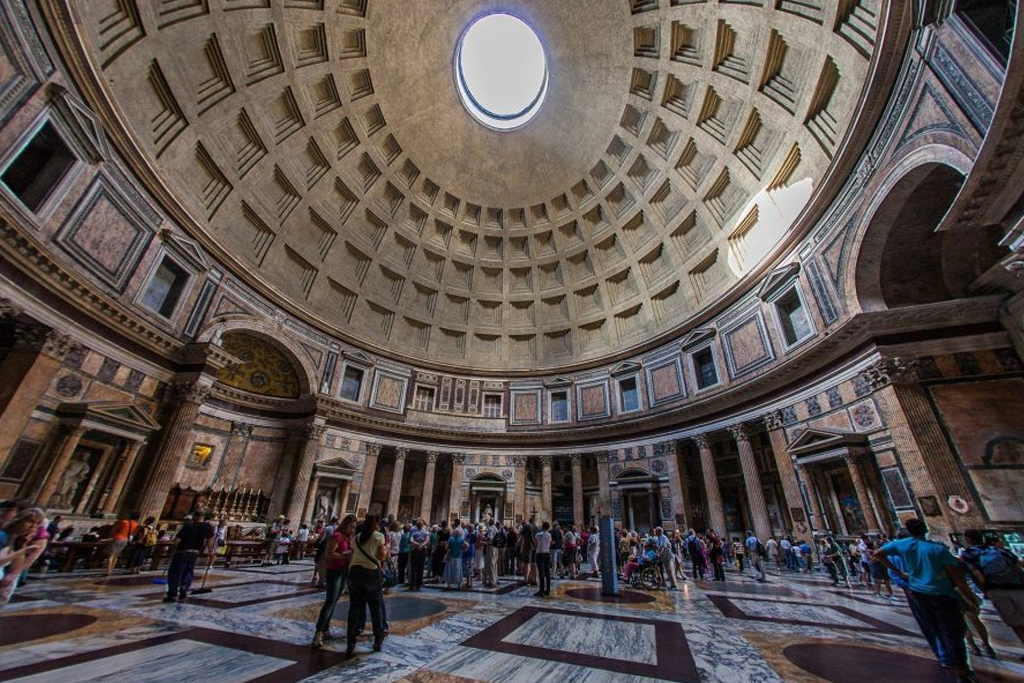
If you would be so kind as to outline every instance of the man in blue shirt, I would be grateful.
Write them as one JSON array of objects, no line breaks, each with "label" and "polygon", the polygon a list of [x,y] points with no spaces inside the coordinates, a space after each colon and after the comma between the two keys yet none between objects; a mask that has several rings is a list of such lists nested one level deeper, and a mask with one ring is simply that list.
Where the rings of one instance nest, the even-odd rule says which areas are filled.
[{"label": "man in blue shirt", "polygon": [[[966,624],[958,600],[958,590],[964,599],[977,604],[978,599],[966,584],[963,570],[958,561],[943,544],[927,540],[928,526],[920,519],[910,519],[905,524],[910,537],[890,542],[875,551],[875,560],[907,582],[909,589],[907,593],[913,613],[943,667],[956,671],[960,683],[973,683],[974,678],[968,662],[965,642]],[[889,556],[902,558],[903,569],[899,570],[888,560]]]}]

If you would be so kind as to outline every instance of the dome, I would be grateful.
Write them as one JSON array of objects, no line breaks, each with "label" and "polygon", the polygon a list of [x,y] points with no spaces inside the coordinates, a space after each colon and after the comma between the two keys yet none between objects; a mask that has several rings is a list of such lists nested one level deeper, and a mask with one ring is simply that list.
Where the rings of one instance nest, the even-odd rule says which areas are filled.
[{"label": "dome", "polygon": [[[190,233],[252,287],[325,332],[398,360],[485,373],[578,367],[615,360],[684,333],[745,289],[783,245],[802,235],[836,187],[830,177],[858,151],[843,141],[874,125],[861,106],[872,86],[872,68],[885,50],[883,8],[836,32],[818,3],[698,2],[523,1],[471,3],[386,0],[237,1],[169,4],[114,20],[105,3],[79,3],[82,46],[145,172]],[[543,75],[518,111],[533,118],[504,131],[467,108],[459,45],[470,29],[501,15],[519,23],[542,50]]]}]

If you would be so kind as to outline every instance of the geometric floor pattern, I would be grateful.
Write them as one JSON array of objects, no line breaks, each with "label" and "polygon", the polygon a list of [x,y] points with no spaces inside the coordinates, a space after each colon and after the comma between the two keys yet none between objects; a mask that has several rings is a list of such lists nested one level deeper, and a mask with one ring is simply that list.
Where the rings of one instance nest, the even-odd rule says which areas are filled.
[{"label": "geometric floor pattern", "polygon": [[[679,591],[625,591],[617,597],[602,596],[595,581],[556,581],[550,598],[535,598],[533,589],[505,581],[497,589],[447,593],[429,585],[419,593],[391,590],[386,602],[391,632],[381,653],[371,653],[368,640],[361,641],[354,659],[343,658],[344,641],[330,640],[322,651],[308,647],[323,593],[310,588],[311,564],[303,561],[286,566],[211,570],[207,585],[212,590],[183,604],[162,604],[163,588],[147,575],[104,578],[93,573],[50,574],[32,579],[0,615],[0,683],[79,683],[125,681],[136,683],[362,683],[536,683],[547,680],[586,683],[865,683],[876,679],[904,683],[939,683],[944,679],[904,602],[876,599],[863,589],[837,590],[821,576],[771,574],[766,585],[734,572],[722,583],[686,581]],[[1024,648],[987,608],[982,615],[1000,659],[974,658],[980,683],[1024,683]],[[349,605],[344,597],[335,612],[334,631],[342,632]]]}]

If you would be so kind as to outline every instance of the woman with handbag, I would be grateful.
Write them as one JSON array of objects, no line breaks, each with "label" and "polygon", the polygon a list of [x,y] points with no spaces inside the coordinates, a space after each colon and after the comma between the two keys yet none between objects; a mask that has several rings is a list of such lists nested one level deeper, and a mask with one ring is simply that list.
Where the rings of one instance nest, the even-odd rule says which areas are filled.
[{"label": "woman with handbag", "polygon": [[446,564],[445,567],[445,590],[460,589],[463,577],[463,554],[469,547],[465,540],[463,531],[461,527],[456,527],[448,543]]},{"label": "woman with handbag", "polygon": [[387,558],[386,542],[383,534],[376,530],[379,525],[379,518],[375,515],[367,515],[360,530],[354,537],[348,577],[350,601],[347,628],[347,641],[346,658],[354,653],[356,640],[365,621],[365,611],[369,608],[374,638],[373,651],[381,651],[383,641],[386,635],[384,624],[383,605],[383,583],[382,564]]}]

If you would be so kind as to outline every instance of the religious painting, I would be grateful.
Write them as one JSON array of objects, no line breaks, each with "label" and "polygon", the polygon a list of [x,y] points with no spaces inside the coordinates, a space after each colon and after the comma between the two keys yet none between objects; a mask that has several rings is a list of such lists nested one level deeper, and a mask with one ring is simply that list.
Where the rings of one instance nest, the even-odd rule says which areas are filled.
[{"label": "religious painting", "polygon": [[218,371],[217,379],[226,385],[256,394],[284,398],[297,398],[300,391],[299,377],[289,358],[272,343],[260,337],[240,332],[227,332],[222,336],[221,344],[227,353],[240,359],[243,363],[236,365],[230,365]]},{"label": "religious painting", "polygon": [[11,450],[6,464],[0,474],[0,480],[19,482],[23,480],[30,470],[42,446],[40,442],[27,439],[20,439]]},{"label": "religious painting", "polygon": [[941,516],[941,507],[936,496],[924,496],[918,498],[918,501],[923,514],[926,516],[932,517]]},{"label": "religious painting", "polygon": [[866,531],[867,527],[865,517],[848,472],[843,471],[837,471],[830,474],[840,511],[847,530],[851,533]]},{"label": "religious painting", "polygon": [[209,469],[214,451],[214,446],[209,444],[199,443],[194,443],[193,447],[185,463],[185,467],[189,469],[200,470],[205,470]]},{"label": "religious painting", "polygon": [[734,497],[723,498],[723,505],[727,529],[723,530],[715,530],[721,533],[730,530],[739,530],[745,527],[738,500]]},{"label": "religious painting", "polygon": [[1024,415],[1024,379],[1012,378],[989,381],[978,381],[931,385],[928,389],[957,457],[967,473],[989,518],[995,522],[1017,521],[1024,518],[1024,501],[1019,494],[1024,487],[1024,423],[1019,416]]},{"label": "religious painting", "polygon": [[806,522],[806,514],[804,508],[794,507],[790,507],[790,514],[794,524],[801,524]]},{"label": "religious painting", "polygon": [[398,515],[397,517],[399,521],[406,522],[411,520],[413,515],[414,498],[411,496],[400,496]]}]

